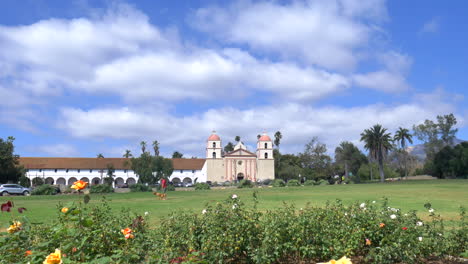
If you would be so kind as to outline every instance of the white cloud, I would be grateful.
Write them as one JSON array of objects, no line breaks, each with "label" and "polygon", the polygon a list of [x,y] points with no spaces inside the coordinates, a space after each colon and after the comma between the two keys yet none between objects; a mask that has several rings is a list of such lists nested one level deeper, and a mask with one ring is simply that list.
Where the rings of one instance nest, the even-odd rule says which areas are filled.
[{"label": "white cloud", "polygon": [[349,87],[350,81],[344,76],[291,62],[274,62],[267,60],[259,60],[243,50],[229,48],[219,49],[211,49],[181,44],[174,30],[162,30],[151,24],[145,14],[124,5],[115,10],[111,9],[103,15],[92,19],[84,18],[69,20],[52,19],[40,21],[32,25],[12,27],[0,26],[0,58],[3,62],[0,68],[10,69],[8,78],[14,79],[10,89],[22,89],[37,95],[59,96],[66,89],[100,95],[104,94],[119,95],[126,101],[136,102],[158,100],[173,101],[186,99],[207,100],[223,96],[244,95],[255,89],[281,95],[288,100],[315,100]]},{"label": "white cloud", "polygon": [[378,55],[379,62],[386,68],[383,70],[361,74],[355,74],[353,77],[354,83],[359,86],[372,89],[389,93],[400,92],[407,91],[410,87],[406,80],[406,77],[412,64],[412,59],[407,55],[393,51]]},{"label": "white cloud", "polygon": [[288,152],[297,152],[302,151],[303,145],[313,137],[317,136],[328,145],[330,151],[343,140],[351,141],[359,144],[360,132],[378,122],[392,131],[400,126],[409,128],[413,125],[427,119],[432,119],[438,114],[445,114],[454,111],[454,106],[441,100],[429,102],[415,100],[410,103],[395,105],[376,104],[367,106],[346,108],[337,106],[319,107],[306,106],[295,103],[290,103],[274,106],[255,107],[245,110],[230,108],[212,109],[202,113],[189,116],[178,117],[165,113],[158,113],[144,112],[137,108],[116,108],[84,110],[80,109],[63,109],[62,116],[61,128],[74,136],[82,138],[110,138],[127,139],[135,141],[157,139],[167,149],[204,155],[205,141],[212,129],[217,129],[219,134],[222,138],[224,144],[233,140],[236,135],[240,135],[243,141],[255,147],[256,135],[266,129],[272,137],[275,131],[280,130],[283,135],[283,151]]},{"label": "white cloud", "polygon": [[232,43],[247,44],[256,51],[279,54],[284,57],[318,65],[330,69],[352,69],[359,60],[359,50],[366,47],[375,34],[379,33],[376,25],[387,18],[385,0],[368,0],[364,1],[348,0],[339,0],[337,1],[294,1],[289,4],[283,4],[275,1],[271,2],[238,2],[226,8],[215,7],[201,8],[195,11],[193,17],[189,22],[202,31],[213,33],[223,40]]},{"label": "white cloud", "polygon": [[35,147],[35,151],[37,152],[56,157],[72,157],[77,155],[78,151],[75,146],[73,146],[69,144],[53,144],[49,145],[43,145]]},{"label": "white cloud", "polygon": [[437,33],[440,29],[440,21],[439,17],[434,17],[429,21],[424,24],[420,31],[420,33]]}]

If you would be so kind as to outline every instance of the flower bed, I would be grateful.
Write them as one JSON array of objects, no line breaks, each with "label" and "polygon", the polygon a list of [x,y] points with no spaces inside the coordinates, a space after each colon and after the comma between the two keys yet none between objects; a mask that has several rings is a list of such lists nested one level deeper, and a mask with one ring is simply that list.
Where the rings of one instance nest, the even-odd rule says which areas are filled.
[{"label": "flower bed", "polygon": [[8,231],[0,235],[0,260],[6,263],[61,263],[114,263],[333,263],[332,258],[338,263],[410,263],[426,262],[429,258],[442,261],[449,256],[458,256],[467,251],[468,228],[464,210],[462,209],[458,227],[450,231],[446,230],[440,217],[430,204],[426,204],[426,210],[430,213],[431,221],[424,222],[413,212],[404,213],[397,209],[388,207],[387,202],[377,203],[369,201],[346,206],[339,201],[329,203],[324,207],[311,207],[299,208],[289,205],[274,210],[260,211],[254,207],[246,207],[242,201],[243,197],[232,195],[224,201],[211,204],[199,213],[187,212],[178,212],[161,219],[159,225],[149,228],[147,224],[148,215],[139,216],[128,211],[113,212],[105,200],[97,206],[86,205],[89,198],[57,207],[57,220],[52,223],[34,224],[17,214],[12,203],[2,206],[2,210],[13,215]]}]

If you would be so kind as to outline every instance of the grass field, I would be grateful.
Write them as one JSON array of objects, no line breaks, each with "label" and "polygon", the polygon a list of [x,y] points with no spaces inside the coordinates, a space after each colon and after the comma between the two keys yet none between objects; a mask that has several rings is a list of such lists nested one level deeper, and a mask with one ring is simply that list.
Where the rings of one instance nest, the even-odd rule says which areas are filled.
[{"label": "grass field", "polygon": [[[429,181],[414,181],[379,184],[341,185],[295,187],[215,190],[199,191],[177,191],[168,193],[168,199],[164,201],[159,200],[151,193],[117,193],[105,195],[112,208],[118,210],[126,208],[141,214],[149,211],[151,224],[157,224],[159,218],[168,215],[171,211],[184,210],[190,210],[197,213],[201,212],[207,203],[212,203],[223,200],[235,193],[247,204],[252,204],[252,194],[254,190],[258,190],[259,203],[258,207],[263,210],[270,209],[282,206],[284,201],[299,208],[304,206],[308,203],[319,206],[323,205],[328,201],[341,199],[346,205],[357,201],[373,200],[380,201],[385,197],[389,199],[389,206],[400,208],[404,211],[417,210],[420,216],[424,219],[429,215],[423,206],[425,202],[430,202],[433,208],[447,220],[456,220],[458,216],[458,210],[461,205],[468,207],[468,180],[431,180]],[[14,202],[16,207],[27,207],[25,214],[32,222],[44,222],[53,220],[58,212],[57,206],[60,202],[65,203],[78,199],[78,195],[58,195],[56,196],[32,196],[28,197],[16,196],[0,197],[0,203],[9,200]],[[0,227],[3,231],[8,225],[10,217],[9,213],[1,213],[0,218]],[[96,203],[100,201],[103,195],[91,194],[91,203]]]}]

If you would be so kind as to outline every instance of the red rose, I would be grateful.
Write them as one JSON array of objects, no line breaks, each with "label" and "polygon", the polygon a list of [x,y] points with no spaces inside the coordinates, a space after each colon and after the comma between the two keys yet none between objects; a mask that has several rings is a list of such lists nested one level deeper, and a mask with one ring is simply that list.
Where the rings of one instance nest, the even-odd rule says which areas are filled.
[{"label": "red rose", "polygon": [[408,228],[406,227],[404,227],[401,229],[406,231]]}]

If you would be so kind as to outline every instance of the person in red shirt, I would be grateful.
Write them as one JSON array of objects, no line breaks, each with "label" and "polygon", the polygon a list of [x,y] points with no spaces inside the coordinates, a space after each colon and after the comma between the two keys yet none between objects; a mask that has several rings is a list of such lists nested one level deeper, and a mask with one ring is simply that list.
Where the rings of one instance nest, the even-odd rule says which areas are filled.
[{"label": "person in red shirt", "polygon": [[166,193],[167,183],[167,181],[164,177],[161,181],[161,188],[163,193]]}]

